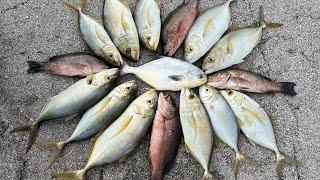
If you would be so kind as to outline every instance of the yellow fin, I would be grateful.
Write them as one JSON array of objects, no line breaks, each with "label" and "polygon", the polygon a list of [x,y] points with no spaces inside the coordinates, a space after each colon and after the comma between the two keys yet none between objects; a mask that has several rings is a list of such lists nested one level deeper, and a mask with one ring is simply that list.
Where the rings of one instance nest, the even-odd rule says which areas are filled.
[{"label": "yellow fin", "polygon": [[122,10],[121,17],[121,23],[124,30],[125,31],[129,30],[130,27],[129,24],[125,19],[124,10]]},{"label": "yellow fin", "polygon": [[228,37],[227,40],[227,54],[229,55],[233,54],[233,47],[232,43],[230,39],[230,37]]},{"label": "yellow fin", "polygon": [[210,19],[205,26],[204,33],[203,31],[203,36],[204,38],[208,36],[211,29],[211,25],[213,24],[213,18],[215,17],[211,17]]},{"label": "yellow fin", "polygon": [[95,30],[96,34],[98,38],[102,43],[107,44],[107,41],[103,35],[102,34],[101,35],[99,31]]},{"label": "yellow fin", "polygon": [[126,117],[126,119],[122,121],[121,126],[118,126],[118,129],[114,130],[108,138],[109,139],[111,139],[119,134],[128,127],[133,117]]},{"label": "yellow fin", "polygon": [[99,110],[94,114],[97,115],[103,111],[104,108],[105,110],[105,108],[109,103],[111,99],[112,98],[106,98],[102,100],[102,105],[101,103]]},{"label": "yellow fin", "polygon": [[259,15],[260,25],[262,28],[277,28],[283,26],[283,24],[279,23],[266,22],[266,20],[263,6],[261,6],[259,11]]},{"label": "yellow fin", "polygon": [[263,119],[259,116],[260,115],[250,109],[245,107],[242,107],[242,109],[244,112],[244,113],[249,115],[248,119],[250,116],[250,115],[254,116],[257,120],[263,123]]}]

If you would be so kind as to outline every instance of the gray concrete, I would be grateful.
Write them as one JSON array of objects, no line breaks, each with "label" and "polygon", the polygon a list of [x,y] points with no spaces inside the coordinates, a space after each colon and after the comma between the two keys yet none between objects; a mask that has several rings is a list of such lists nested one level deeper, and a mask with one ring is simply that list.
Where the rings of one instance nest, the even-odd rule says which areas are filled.
[{"label": "gray concrete", "polygon": [[[47,74],[28,75],[26,61],[31,60],[42,61],[52,56],[70,52],[89,51],[77,32],[77,13],[73,10],[64,7],[56,0],[49,1],[37,0],[1,0],[0,5],[0,78],[1,82],[0,127],[0,179],[48,179],[54,173],[67,170],[74,170],[84,167],[92,142],[86,141],[71,144],[65,150],[62,157],[46,173],[42,170],[51,152],[35,145],[28,154],[25,154],[27,134],[23,133],[13,135],[8,133],[13,127],[30,122],[37,118],[38,114],[48,99],[66,88],[76,81],[76,78],[59,77]],[[254,50],[239,67],[260,73],[278,81],[292,81],[296,83],[298,95],[294,97],[285,96],[281,94],[267,95],[249,95],[261,104],[274,119],[275,130],[279,147],[282,152],[295,158],[302,163],[302,167],[285,166],[285,179],[320,179],[319,133],[320,123],[319,89],[320,27],[320,4],[318,0],[272,0],[266,1],[258,0],[239,0],[232,4],[233,20],[244,26],[252,25],[257,22],[259,5],[264,5],[267,19],[276,22],[284,22],[285,26],[278,29],[265,30],[263,37],[265,41]],[[87,179],[147,179],[150,173],[147,156],[150,134],[149,132],[130,157],[123,163],[118,162],[90,170],[87,175]],[[239,145],[241,150],[263,164],[259,170],[246,165],[241,169],[239,179],[276,179],[275,172],[275,158],[274,153],[261,147],[253,147],[241,133]],[[201,179],[203,172],[202,167],[186,152],[182,141],[175,165],[164,179]],[[214,173],[225,179],[233,179],[233,163],[235,154],[230,148],[216,140],[214,147],[210,168]],[[76,120],[67,123],[62,121],[54,121],[43,124],[37,140],[64,140],[70,136],[77,123]],[[98,18],[101,11],[101,4],[94,0],[90,0],[84,12]],[[162,17],[164,17],[177,6],[182,0],[176,1],[161,0]],[[220,3],[224,0],[201,0],[201,12]],[[144,49],[141,62],[150,61]],[[120,80],[132,78],[128,76]]]}]

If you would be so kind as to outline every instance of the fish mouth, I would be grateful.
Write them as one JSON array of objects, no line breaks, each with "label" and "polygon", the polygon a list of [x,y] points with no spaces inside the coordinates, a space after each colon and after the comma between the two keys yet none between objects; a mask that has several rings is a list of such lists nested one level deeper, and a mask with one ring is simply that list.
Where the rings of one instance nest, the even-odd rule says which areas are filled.
[{"label": "fish mouth", "polygon": [[115,57],[114,65],[118,66],[122,66],[123,65],[123,61],[121,55],[117,55],[116,59]]},{"label": "fish mouth", "polygon": [[139,51],[134,48],[130,48],[129,52],[130,51],[129,53],[128,53],[132,59],[132,60],[137,61],[139,60],[139,55],[140,55]]}]

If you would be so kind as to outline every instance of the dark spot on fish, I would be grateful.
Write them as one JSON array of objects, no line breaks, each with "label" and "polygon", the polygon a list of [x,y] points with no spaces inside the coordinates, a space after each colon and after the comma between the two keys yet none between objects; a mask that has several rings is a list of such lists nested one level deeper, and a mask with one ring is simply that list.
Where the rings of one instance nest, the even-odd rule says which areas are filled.
[{"label": "dark spot on fish", "polygon": [[232,95],[234,93],[232,91],[228,91],[228,95]]},{"label": "dark spot on fish", "polygon": [[108,80],[112,79],[110,78],[112,77],[107,77]]},{"label": "dark spot on fish", "polygon": [[110,54],[109,57],[112,58],[113,56],[113,54]]},{"label": "dark spot on fish", "polygon": [[128,90],[129,90],[132,88],[130,87],[125,88]]},{"label": "dark spot on fish", "polygon": [[204,75],[203,77],[203,74],[199,74],[198,77],[199,79],[203,79]]},{"label": "dark spot on fish", "polygon": [[175,81],[181,81],[182,77],[181,75],[172,75],[170,76],[169,77],[169,78]]},{"label": "dark spot on fish", "polygon": [[146,101],[150,104],[153,102],[150,100]]},{"label": "dark spot on fish", "polygon": [[208,92],[209,90],[207,87],[206,91]]},{"label": "dark spot on fish", "polygon": [[210,62],[213,62],[214,60],[211,56],[209,59]]},{"label": "dark spot on fish", "polygon": [[193,48],[189,47],[188,50],[188,52],[192,52],[193,50]]},{"label": "dark spot on fish", "polygon": [[189,99],[194,99],[195,97],[192,93],[189,97]]}]

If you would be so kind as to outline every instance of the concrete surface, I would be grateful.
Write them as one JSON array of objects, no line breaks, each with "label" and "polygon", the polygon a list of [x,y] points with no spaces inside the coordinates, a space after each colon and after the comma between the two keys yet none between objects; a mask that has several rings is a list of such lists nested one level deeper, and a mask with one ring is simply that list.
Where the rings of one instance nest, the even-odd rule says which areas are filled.
[{"label": "concrete surface", "polygon": [[[70,52],[89,51],[77,32],[77,12],[63,6],[56,0],[49,1],[35,0],[1,0],[0,5],[0,78],[1,82],[0,127],[0,179],[48,179],[54,173],[69,170],[74,170],[84,167],[92,144],[90,140],[71,144],[66,148],[62,156],[51,169],[43,173],[43,169],[51,153],[50,150],[34,146],[29,153],[25,154],[26,142],[28,137],[26,133],[14,134],[8,134],[12,128],[19,125],[32,122],[36,118],[48,99],[71,85],[76,79],[43,74],[30,75],[26,74],[28,60],[42,61],[52,56]],[[279,147],[282,152],[295,158],[302,163],[302,167],[285,166],[285,179],[319,179],[320,159],[319,137],[320,119],[319,113],[320,109],[319,103],[320,89],[319,75],[320,41],[320,4],[318,0],[272,0],[266,1],[258,0],[239,0],[231,4],[233,20],[244,26],[252,25],[258,21],[258,11],[260,4],[265,7],[267,20],[286,24],[282,28],[265,30],[263,37],[265,41],[254,50],[239,67],[260,73],[278,81],[292,81],[296,83],[297,96],[291,97],[280,94],[268,95],[250,95],[262,105],[269,114],[275,119],[274,124]],[[126,162],[118,162],[90,170],[86,177],[90,179],[148,179],[150,172],[147,159],[147,153],[150,136],[150,131]],[[263,164],[259,170],[248,166],[242,166],[239,179],[276,179],[275,172],[275,156],[273,152],[261,147],[253,147],[241,133],[239,143],[241,151]],[[191,156],[186,153],[182,141],[176,162],[170,172],[163,177],[166,179],[201,179],[203,172],[202,168]],[[232,179],[235,155],[233,151],[223,143],[216,140],[211,160],[210,169],[222,179]],[[40,130],[38,140],[64,140],[70,136],[77,123],[77,119],[71,122],[55,121],[44,123]],[[181,0],[161,0],[162,19],[179,4]],[[101,10],[101,4],[96,0],[90,0],[84,12],[99,18]],[[201,0],[201,11],[214,6],[223,2],[223,0]],[[147,52],[143,49],[141,63],[149,61]],[[128,76],[120,80],[133,78]]]}]

